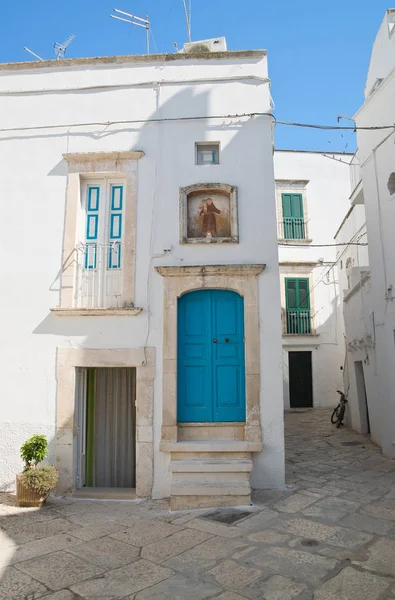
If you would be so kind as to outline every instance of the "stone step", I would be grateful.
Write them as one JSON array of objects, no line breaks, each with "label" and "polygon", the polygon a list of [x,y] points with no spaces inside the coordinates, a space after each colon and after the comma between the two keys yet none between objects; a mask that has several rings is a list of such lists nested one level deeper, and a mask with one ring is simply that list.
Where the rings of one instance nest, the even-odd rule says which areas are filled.
[{"label": "stone step", "polygon": [[170,463],[170,471],[174,473],[207,473],[212,472],[216,473],[243,472],[248,472],[252,471],[252,460],[244,459],[213,459],[203,459],[187,460],[189,459],[173,460]]},{"label": "stone step", "polygon": [[247,506],[251,504],[251,495],[249,494],[233,496],[231,495],[212,495],[208,494],[206,495],[199,495],[195,496],[179,495],[181,496],[173,495],[170,498],[170,508],[172,511],[183,510],[187,510],[199,508],[208,508],[239,506]]},{"label": "stone step", "polygon": [[258,442],[252,442],[236,440],[221,440],[217,441],[199,441],[167,442],[165,441],[160,443],[160,450],[166,452],[170,452],[185,453],[189,452],[193,453],[204,452],[204,453],[219,452],[229,453],[236,452],[260,452],[262,449],[262,443]]},{"label": "stone step", "polygon": [[218,440],[243,441],[245,434],[245,423],[210,423],[206,424],[192,423],[180,423],[178,426],[178,441],[205,441]]},{"label": "stone step", "polygon": [[173,483],[182,483],[194,485],[195,484],[200,485],[201,483],[214,485],[221,481],[221,484],[238,482],[239,484],[245,483],[249,484],[249,471],[243,471],[235,472],[234,470],[231,472],[206,472],[173,472]]},{"label": "stone step", "polygon": [[174,478],[171,487],[171,496],[246,496],[251,494],[251,488],[248,480],[242,481],[226,481],[222,482],[217,480],[212,482],[196,482],[175,481]]}]

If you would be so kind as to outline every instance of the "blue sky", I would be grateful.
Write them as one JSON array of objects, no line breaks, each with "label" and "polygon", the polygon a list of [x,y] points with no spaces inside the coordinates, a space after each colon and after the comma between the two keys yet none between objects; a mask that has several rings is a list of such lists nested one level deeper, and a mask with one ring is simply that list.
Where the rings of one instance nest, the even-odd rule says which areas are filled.
[{"label": "blue sky", "polygon": [[[298,0],[246,0],[241,3],[235,0],[192,0],[192,39],[196,40],[225,35],[230,50],[267,48],[276,118],[282,120],[336,125],[336,114],[352,116],[362,103],[364,83],[372,44],[386,9],[392,7],[384,0]],[[0,21],[0,62],[26,61],[31,59],[22,46],[28,46],[44,58],[52,58],[53,41],[63,41],[73,32],[77,37],[66,55],[70,57],[94,56],[143,53],[145,49],[145,31],[108,18],[114,6],[140,16],[149,15],[158,52],[173,52],[175,41],[181,46],[186,39],[182,0],[66,0],[62,2],[19,0],[10,3],[3,0]],[[352,132],[315,131],[278,125],[275,136],[276,147],[282,148],[348,151],[355,148],[355,138]]]}]

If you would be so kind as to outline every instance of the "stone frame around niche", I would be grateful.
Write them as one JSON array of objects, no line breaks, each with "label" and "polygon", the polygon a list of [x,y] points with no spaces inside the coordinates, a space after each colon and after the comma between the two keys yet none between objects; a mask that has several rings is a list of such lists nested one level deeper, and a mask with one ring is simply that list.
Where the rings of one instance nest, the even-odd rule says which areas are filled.
[{"label": "stone frame around niche", "polygon": [[[179,240],[180,244],[213,243],[239,243],[238,220],[238,199],[237,188],[228,184],[218,183],[203,183],[199,184],[194,184],[186,187],[180,188],[179,199]],[[224,237],[188,237],[188,197],[192,194],[200,193],[223,193],[229,195],[230,229],[230,236]]]}]

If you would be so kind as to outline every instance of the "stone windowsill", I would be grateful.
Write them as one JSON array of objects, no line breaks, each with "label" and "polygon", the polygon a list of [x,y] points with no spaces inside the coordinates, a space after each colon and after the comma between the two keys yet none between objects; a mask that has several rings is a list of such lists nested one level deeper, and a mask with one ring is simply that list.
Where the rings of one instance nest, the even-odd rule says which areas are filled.
[{"label": "stone windowsill", "polygon": [[278,243],[280,243],[284,245],[289,245],[291,246],[295,244],[306,245],[311,244],[313,240],[311,238],[301,239],[280,238],[278,238]]},{"label": "stone windowsill", "polygon": [[141,313],[143,309],[139,307],[125,308],[98,308],[94,309],[78,308],[70,308],[57,307],[49,309],[51,312],[59,316],[136,316]]},{"label": "stone windowsill", "polygon": [[320,335],[319,333],[313,332],[311,333],[307,334],[297,334],[299,333],[292,334],[282,333],[283,337],[290,338],[302,338],[307,337],[305,338],[319,337]]}]

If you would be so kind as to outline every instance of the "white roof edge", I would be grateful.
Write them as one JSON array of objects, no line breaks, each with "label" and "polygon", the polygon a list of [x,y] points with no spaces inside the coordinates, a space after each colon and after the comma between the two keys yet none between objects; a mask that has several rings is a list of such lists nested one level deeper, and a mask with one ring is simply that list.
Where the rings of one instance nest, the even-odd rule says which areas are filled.
[{"label": "white roof edge", "polygon": [[241,51],[211,52],[199,52],[145,55],[127,55],[77,58],[73,58],[58,60],[0,63],[0,71],[17,70],[42,69],[59,69],[76,66],[93,65],[103,65],[129,63],[164,63],[177,61],[204,60],[230,60],[235,58],[258,59],[266,57],[266,50],[243,50]]}]

